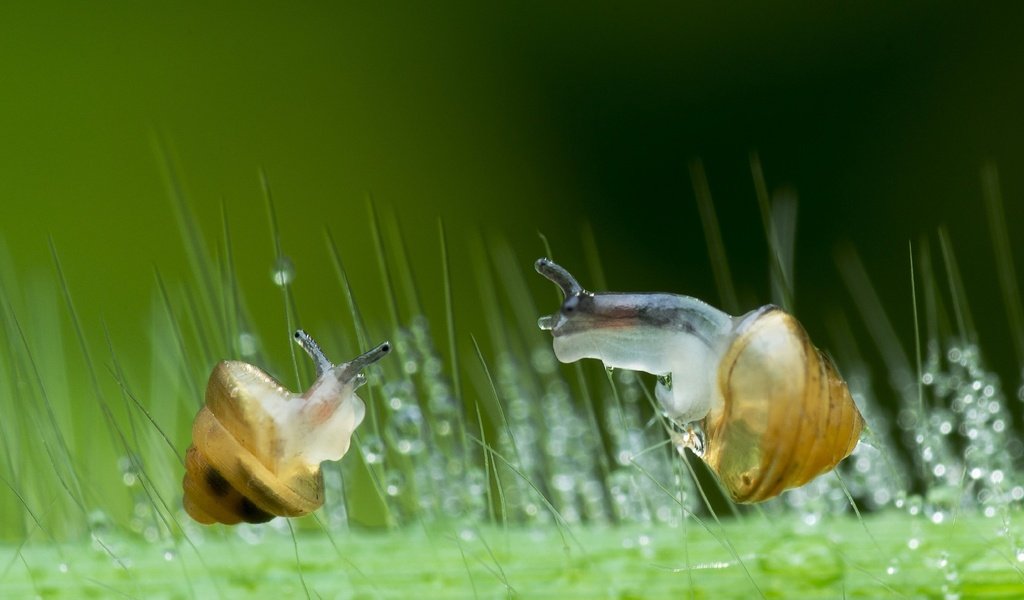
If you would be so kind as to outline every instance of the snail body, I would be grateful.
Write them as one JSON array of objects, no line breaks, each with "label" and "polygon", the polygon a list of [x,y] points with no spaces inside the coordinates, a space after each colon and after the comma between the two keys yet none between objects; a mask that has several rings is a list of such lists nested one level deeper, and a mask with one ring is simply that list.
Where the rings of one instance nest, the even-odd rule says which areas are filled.
[{"label": "snail body", "polygon": [[294,335],[297,341],[316,362],[317,379],[307,391],[301,394],[292,393],[259,367],[240,361],[222,361],[215,366],[208,382],[204,406],[193,421],[192,444],[186,452],[183,505],[195,521],[205,524],[263,523],[277,516],[292,517],[307,514],[323,505],[324,485],[320,465],[324,460],[339,460],[348,450],[353,433],[364,417],[366,407],[354,391],[366,381],[360,370],[384,357],[391,349],[386,342],[347,363],[332,365],[313,340],[301,330]]},{"label": "snail body", "polygon": [[559,312],[539,319],[539,328],[552,331],[554,353],[562,363],[595,357],[609,367],[642,371],[671,378],[671,385],[660,379],[654,393],[666,416],[681,425],[698,421],[705,434],[702,457],[736,502],[749,503],[766,500],[829,471],[854,450],[863,427],[863,419],[833,362],[812,344],[800,323],[791,315],[770,304],[736,318],[692,297],[660,293],[594,293],[584,290],[566,270],[548,259],[539,259],[534,268],[559,286],[566,297]]}]

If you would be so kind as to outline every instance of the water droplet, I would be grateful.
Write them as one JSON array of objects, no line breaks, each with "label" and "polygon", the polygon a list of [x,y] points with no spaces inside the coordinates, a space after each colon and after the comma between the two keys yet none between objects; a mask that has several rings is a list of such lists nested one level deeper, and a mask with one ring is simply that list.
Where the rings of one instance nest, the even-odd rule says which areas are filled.
[{"label": "water droplet", "polygon": [[385,491],[389,496],[394,497],[402,493],[402,490],[405,483],[405,479],[401,472],[395,471],[390,471],[385,478]]},{"label": "water droplet", "polygon": [[908,540],[908,548],[912,550],[915,550],[919,548],[921,543],[919,539],[917,538],[912,538]]},{"label": "water droplet", "polygon": [[274,284],[280,287],[288,286],[294,280],[295,274],[295,268],[293,263],[289,257],[282,255],[275,262],[271,273]]},{"label": "water droplet", "polygon": [[572,490],[574,486],[574,478],[568,474],[558,474],[553,477],[552,483],[555,488],[556,489],[563,492],[568,492]]},{"label": "water droplet", "polygon": [[238,337],[238,345],[240,353],[245,357],[249,357],[255,355],[258,349],[258,338],[250,332],[241,332]]},{"label": "water droplet", "polygon": [[401,454],[416,454],[422,451],[425,446],[423,439],[423,413],[417,404],[406,404],[394,413],[388,425],[389,430],[395,437],[395,447]]},{"label": "water droplet", "polygon": [[69,571],[69,567],[67,563],[62,562],[58,564],[58,569],[60,573],[68,573]]},{"label": "water droplet", "polygon": [[170,550],[166,550],[163,554],[163,557],[165,561],[170,561],[174,560],[176,556],[174,552]]},{"label": "water droplet", "polygon": [[361,442],[361,447],[363,451],[365,459],[368,464],[379,464],[383,462],[385,458],[383,442],[379,436],[371,434],[362,437]]}]

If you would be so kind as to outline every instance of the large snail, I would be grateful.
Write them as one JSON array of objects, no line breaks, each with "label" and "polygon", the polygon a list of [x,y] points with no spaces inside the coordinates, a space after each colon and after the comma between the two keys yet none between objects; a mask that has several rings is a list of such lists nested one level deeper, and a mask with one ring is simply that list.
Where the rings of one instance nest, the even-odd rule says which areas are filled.
[{"label": "large snail", "polygon": [[191,445],[186,452],[186,473],[183,481],[185,509],[192,518],[204,524],[264,523],[277,516],[294,517],[312,512],[324,503],[324,485],[320,465],[322,461],[340,459],[348,450],[353,433],[364,417],[365,405],[354,391],[366,381],[360,371],[384,357],[390,350],[390,344],[386,342],[346,363],[333,366],[310,336],[301,330],[295,332],[296,342],[315,360],[317,379],[304,394],[293,394],[260,368],[241,361],[222,361],[215,366],[208,383],[205,404],[194,420]]},{"label": "large snail", "polygon": [[540,329],[552,331],[554,352],[562,363],[586,358],[598,358],[608,367],[635,370],[670,377],[671,385],[659,380],[654,392],[665,414],[679,425],[699,421],[705,434],[703,457],[736,502],[751,503],[766,500],[832,469],[855,448],[864,422],[833,362],[812,344],[797,319],[771,304],[735,318],[695,298],[665,293],[594,293],[584,290],[565,269],[544,257],[535,263],[536,270],[560,287],[566,297],[558,313],[539,319]]}]

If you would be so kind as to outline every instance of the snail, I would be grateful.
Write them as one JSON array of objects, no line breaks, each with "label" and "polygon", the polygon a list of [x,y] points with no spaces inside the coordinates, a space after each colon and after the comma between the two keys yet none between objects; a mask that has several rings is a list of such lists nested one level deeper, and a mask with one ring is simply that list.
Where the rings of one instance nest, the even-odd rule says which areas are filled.
[{"label": "snail", "polygon": [[297,330],[294,339],[315,361],[317,379],[304,394],[293,394],[262,369],[241,361],[222,361],[214,367],[207,386],[205,404],[194,419],[191,445],[186,452],[183,505],[188,514],[196,521],[205,524],[265,523],[276,516],[295,517],[312,512],[324,503],[324,486],[320,463],[327,460],[339,461],[347,451],[354,431],[364,417],[365,405],[354,391],[367,380],[360,371],[390,353],[391,345],[386,342],[346,363],[333,365],[312,338],[302,330]]},{"label": "snail", "polygon": [[714,472],[735,502],[752,503],[769,499],[790,488],[797,487],[834,468],[857,444],[864,422],[833,361],[813,345],[801,324],[791,315],[770,304],[735,318],[693,297],[664,293],[594,293],[584,290],[567,270],[544,257],[535,262],[536,271],[559,286],[566,297],[558,313],[538,319],[540,329],[552,331],[555,356],[563,363],[596,357],[608,367],[642,371],[660,376],[654,395],[667,417],[679,425],[699,422],[705,437],[690,444]]}]

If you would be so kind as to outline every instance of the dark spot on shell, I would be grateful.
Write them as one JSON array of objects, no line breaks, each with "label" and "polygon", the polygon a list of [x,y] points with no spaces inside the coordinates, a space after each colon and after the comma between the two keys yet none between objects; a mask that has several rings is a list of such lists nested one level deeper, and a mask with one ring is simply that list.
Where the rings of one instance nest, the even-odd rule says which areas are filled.
[{"label": "dark spot on shell", "polygon": [[262,510],[247,498],[243,498],[239,504],[238,509],[238,513],[243,521],[250,523],[265,523],[273,519],[273,515]]},{"label": "dark spot on shell", "polygon": [[215,469],[211,467],[207,469],[205,477],[206,483],[211,493],[215,496],[221,497],[225,496],[231,491],[231,487],[228,481]]}]

